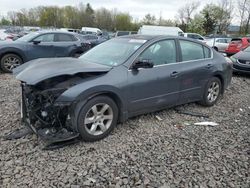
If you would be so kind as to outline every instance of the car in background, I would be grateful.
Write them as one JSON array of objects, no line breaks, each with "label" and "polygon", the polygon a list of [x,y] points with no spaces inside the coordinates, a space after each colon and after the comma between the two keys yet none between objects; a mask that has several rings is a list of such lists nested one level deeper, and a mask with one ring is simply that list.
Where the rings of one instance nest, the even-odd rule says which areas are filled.
[{"label": "car in background", "polygon": [[231,40],[231,38],[210,38],[212,39],[207,39],[206,42],[207,45],[215,49],[216,51],[221,52],[225,52],[225,51],[228,47]]},{"label": "car in background", "polygon": [[243,49],[249,46],[250,44],[250,38],[244,37],[242,38],[233,38],[226,49],[225,52],[228,55],[232,55],[237,53]]},{"label": "car in background", "polygon": [[80,30],[79,29],[67,28],[60,28],[61,31],[66,31],[71,32],[80,33]]},{"label": "car in background", "polygon": [[15,41],[11,42],[0,42],[0,68],[5,72],[11,72],[13,68],[14,68],[28,61],[39,58],[64,57],[76,57],[80,54],[87,50],[85,44],[84,46],[84,41],[81,36],[75,33],[55,31],[44,32],[33,32],[20,38]]},{"label": "car in background", "polygon": [[91,34],[86,34],[88,35],[82,35],[81,37],[83,38],[84,42],[88,47],[89,49],[99,44],[101,44],[101,43],[106,41],[108,39],[102,36],[99,36]]},{"label": "car in background", "polygon": [[165,35],[180,36],[184,36],[184,32],[178,27],[174,27],[160,26],[146,25],[144,25],[140,27],[138,31],[138,34],[145,35]]},{"label": "car in background", "polygon": [[102,34],[102,32],[99,28],[89,27],[82,27],[81,31],[79,32],[82,34],[91,34],[98,35]]},{"label": "car in background", "polygon": [[123,36],[128,35],[138,34],[137,33],[137,31],[118,31],[115,33],[115,37]]},{"label": "car in background", "polygon": [[233,70],[234,72],[245,73],[250,74],[250,46],[246,48],[230,57],[231,61],[232,59],[233,65]]},{"label": "car in background", "polygon": [[108,136],[119,122],[123,122],[129,118],[137,115],[151,112],[191,102],[199,102],[207,107],[215,104],[231,82],[232,68],[223,56],[201,42],[182,37],[171,36],[128,35],[121,37],[114,38],[91,49],[78,58],[62,58],[40,59],[22,65],[13,70],[14,74],[21,83],[22,95],[22,120],[36,133],[45,139],[56,142],[61,141],[79,137],[86,141],[96,141]]},{"label": "car in background", "polygon": [[206,43],[205,38],[199,34],[195,33],[184,33],[184,37],[195,39],[200,41]]}]

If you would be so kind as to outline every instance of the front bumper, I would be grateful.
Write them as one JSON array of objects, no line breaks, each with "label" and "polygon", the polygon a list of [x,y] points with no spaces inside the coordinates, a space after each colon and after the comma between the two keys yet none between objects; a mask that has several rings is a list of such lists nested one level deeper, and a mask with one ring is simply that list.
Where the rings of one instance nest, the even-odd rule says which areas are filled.
[{"label": "front bumper", "polygon": [[233,66],[233,71],[236,72],[245,73],[250,74],[250,64],[249,66],[247,65],[241,65],[238,63],[234,63]]},{"label": "front bumper", "polygon": [[[28,127],[37,135],[44,141],[49,145],[53,144],[64,143],[68,141],[71,141],[79,137],[79,133],[76,132],[66,126],[60,126],[48,125],[44,126],[39,120],[35,122],[34,122],[30,116],[32,116],[32,112],[27,108],[28,104],[27,99],[25,95],[24,89],[22,83],[21,85],[21,119],[23,124]],[[59,103],[57,107],[62,107],[63,104]],[[64,103],[64,105],[68,105],[68,103]]]}]

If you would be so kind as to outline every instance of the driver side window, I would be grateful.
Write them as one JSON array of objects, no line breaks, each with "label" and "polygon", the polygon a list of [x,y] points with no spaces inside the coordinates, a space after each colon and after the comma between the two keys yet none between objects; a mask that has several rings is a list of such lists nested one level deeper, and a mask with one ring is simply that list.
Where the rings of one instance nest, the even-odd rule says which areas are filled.
[{"label": "driver side window", "polygon": [[34,41],[49,42],[54,42],[54,34],[45,34],[41,35],[34,39],[32,40]]},{"label": "driver side window", "polygon": [[155,43],[147,48],[139,57],[140,60],[149,60],[153,62],[155,66],[164,64],[175,63],[176,61],[176,52],[175,41],[173,40],[163,40],[165,41],[160,41]]}]

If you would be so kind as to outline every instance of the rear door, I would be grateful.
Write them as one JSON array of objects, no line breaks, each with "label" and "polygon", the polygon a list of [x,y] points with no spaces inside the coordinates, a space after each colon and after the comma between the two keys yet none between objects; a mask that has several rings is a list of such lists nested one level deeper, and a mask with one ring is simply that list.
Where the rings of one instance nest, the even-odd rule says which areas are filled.
[{"label": "rear door", "polygon": [[203,91],[204,87],[208,80],[211,76],[214,69],[213,62],[211,56],[211,50],[205,46],[199,43],[194,42],[185,40],[179,40],[179,44],[181,55],[181,62],[179,62],[183,65],[180,67],[181,76],[180,74],[181,79],[180,88],[180,102],[183,103],[195,101],[200,99],[203,93]]},{"label": "rear door", "polygon": [[78,39],[73,35],[69,33],[70,34],[62,33],[56,33],[55,36],[55,45],[54,43],[55,49],[55,56],[58,57],[66,57],[71,55],[71,53],[72,53],[78,49],[79,47],[77,44]]}]

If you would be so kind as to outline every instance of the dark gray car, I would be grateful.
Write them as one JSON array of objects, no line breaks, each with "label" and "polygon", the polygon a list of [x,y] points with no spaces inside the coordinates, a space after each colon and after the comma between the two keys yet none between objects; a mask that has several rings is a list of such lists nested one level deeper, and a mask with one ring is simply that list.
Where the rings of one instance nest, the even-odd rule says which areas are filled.
[{"label": "dark gray car", "polygon": [[234,72],[238,72],[243,73],[250,74],[250,47],[247,47],[247,48],[230,57],[233,62],[233,70]]},{"label": "dark gray car", "polygon": [[85,51],[85,46],[84,41],[81,36],[75,33],[55,31],[51,31],[47,32],[34,32],[24,36],[20,38],[13,42],[0,42],[0,68],[5,72],[11,72],[13,68],[14,68],[25,62],[35,59],[40,58],[59,57],[78,56]]},{"label": "dark gray car", "polygon": [[122,122],[131,117],[140,114],[151,112],[186,103],[197,101],[206,106],[210,106],[216,103],[220,96],[230,84],[232,71],[231,64],[227,63],[224,57],[207,46],[197,41],[180,37],[130,35],[112,39],[93,48],[84,54],[79,59],[69,58],[42,59],[31,61],[13,70],[17,79],[21,81],[23,102],[22,113],[23,121],[42,137],[57,142],[79,136],[86,141],[95,141],[103,138],[109,134],[118,122]]}]

